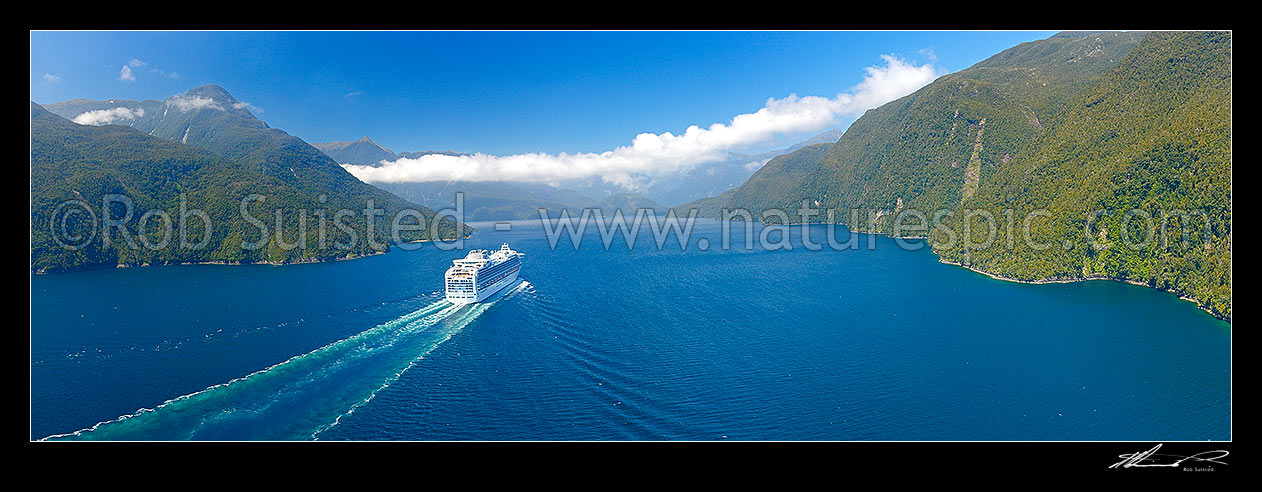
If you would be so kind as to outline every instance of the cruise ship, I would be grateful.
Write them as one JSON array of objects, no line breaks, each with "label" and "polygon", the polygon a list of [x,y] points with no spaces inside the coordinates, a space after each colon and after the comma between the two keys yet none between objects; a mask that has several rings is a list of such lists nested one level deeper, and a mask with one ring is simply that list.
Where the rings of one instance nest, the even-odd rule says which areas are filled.
[{"label": "cruise ship", "polygon": [[515,282],[522,265],[520,257],[525,255],[509,248],[508,244],[504,243],[499,250],[490,253],[486,250],[471,250],[464,258],[453,261],[453,265],[445,273],[446,300],[456,304],[466,304],[480,302]]}]

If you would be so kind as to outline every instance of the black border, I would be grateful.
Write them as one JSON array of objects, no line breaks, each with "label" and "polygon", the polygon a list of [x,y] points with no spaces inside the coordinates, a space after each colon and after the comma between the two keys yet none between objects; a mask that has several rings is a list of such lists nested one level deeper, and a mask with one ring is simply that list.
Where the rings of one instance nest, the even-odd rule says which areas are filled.
[{"label": "black border", "polygon": [[[61,443],[28,441],[23,458],[69,471],[76,477],[97,471],[125,479],[151,473],[178,473],[187,480],[210,473],[210,479],[236,478],[254,462],[258,471],[273,474],[344,475],[365,487],[376,486],[370,477],[391,469],[419,488],[428,482],[426,476],[447,473],[449,467],[468,467],[474,481],[485,478],[513,478],[494,465],[507,462],[546,466],[531,477],[545,476],[570,481],[596,473],[616,480],[584,482],[594,488],[650,479],[674,472],[694,478],[712,477],[720,481],[756,476],[782,479],[782,485],[804,485],[798,478],[823,478],[825,487],[865,483],[880,487],[901,485],[906,481],[952,477],[1017,487],[1043,484],[1029,479],[1064,478],[1084,476],[1158,480],[1224,478],[1238,467],[1233,442],[542,442],[367,442]],[[364,7],[362,14],[312,6],[295,17],[250,20],[236,9],[213,9],[215,20],[190,22],[170,10],[151,7],[140,13],[115,11],[109,16],[94,12],[89,20],[61,17],[26,19],[27,30],[901,30],[1230,30],[1227,14],[1178,10],[1152,15],[1158,9],[1128,7],[1129,12],[1100,12],[1097,4],[1016,5],[997,11],[984,6],[955,6],[955,14],[926,10],[916,18],[899,19],[903,12],[881,15],[855,11],[846,6],[830,9],[804,5],[787,12],[744,11],[701,17],[670,17],[671,5],[647,5],[656,15],[621,17],[614,13],[598,15],[576,6],[566,17],[548,17],[552,12],[532,9],[527,15],[510,9],[491,14],[422,9],[409,14],[387,15],[385,6]],[[1161,453],[1188,455],[1214,450],[1232,452],[1210,471],[1183,471],[1177,468],[1110,468],[1124,454],[1146,451],[1161,443]],[[1020,482],[989,482],[1011,474],[1026,478]],[[631,4],[610,4],[611,10],[633,9]],[[742,9],[732,3],[714,8]]]},{"label": "black border", "polygon": [[[1238,466],[1232,442],[707,442],[246,442],[162,443],[142,442],[78,443],[31,442],[28,456],[47,462],[85,464],[105,470],[134,469],[138,464],[149,470],[196,471],[228,465],[277,469],[279,463],[296,463],[298,468],[319,474],[323,464],[364,477],[354,470],[410,470],[427,475],[453,472],[460,467],[475,471],[502,461],[547,468],[540,472],[572,479],[593,471],[616,481],[643,479],[625,473],[652,463],[641,471],[650,474],[681,472],[690,475],[713,475],[717,479],[749,476],[822,477],[834,485],[851,483],[852,479],[885,477],[892,482],[927,478],[966,477],[986,478],[1017,474],[1031,478],[1114,477],[1129,479],[1206,479],[1230,475]],[[1229,452],[1219,464],[1188,462],[1177,468],[1111,466],[1123,461],[1122,455],[1150,450],[1160,443],[1162,454],[1185,456],[1220,450]],[[495,478],[503,470],[487,469],[474,477]]]}]

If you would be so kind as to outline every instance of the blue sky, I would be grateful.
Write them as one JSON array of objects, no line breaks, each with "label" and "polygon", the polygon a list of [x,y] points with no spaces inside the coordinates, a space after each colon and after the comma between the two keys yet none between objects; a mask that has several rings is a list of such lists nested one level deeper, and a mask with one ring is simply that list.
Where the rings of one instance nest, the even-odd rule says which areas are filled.
[{"label": "blue sky", "polygon": [[[1049,37],[1053,32],[31,32],[31,99],[44,104],[75,98],[162,99],[205,83],[220,84],[237,98],[263,110],[254,113],[269,124],[309,141],[351,140],[366,135],[395,151],[452,150],[493,154],[602,152],[630,144],[640,132],[681,134],[690,125],[707,126],[762,109],[769,99],[795,95],[833,97],[864,81],[865,68],[886,64],[880,55],[892,55],[915,65],[931,65],[939,74],[960,70],[1018,43]],[[791,142],[802,135],[783,135],[757,144],[765,149]],[[128,63],[133,80],[120,80],[120,72]],[[846,126],[853,118],[841,118],[836,126]]]}]

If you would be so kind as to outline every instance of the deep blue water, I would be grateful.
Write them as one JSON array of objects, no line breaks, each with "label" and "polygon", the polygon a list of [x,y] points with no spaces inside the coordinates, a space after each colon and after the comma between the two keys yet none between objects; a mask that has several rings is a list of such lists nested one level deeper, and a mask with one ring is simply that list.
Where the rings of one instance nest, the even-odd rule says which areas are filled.
[{"label": "deep blue water", "polygon": [[[537,222],[516,222],[512,232],[497,232],[484,223],[465,248],[497,248],[502,241],[525,253],[522,283],[493,302],[458,308],[441,301],[442,272],[465,251],[441,251],[432,246],[343,262],[281,266],[199,265],[90,271],[31,277],[31,438],[36,439],[102,425],[70,437],[105,439],[538,440],[1223,440],[1231,439],[1231,327],[1166,292],[1109,281],[1033,285],[1004,282],[939,262],[927,248],[911,252],[880,236],[874,248],[808,251],[794,235],[794,250],[719,251],[718,222],[702,221],[685,251],[672,238],[660,252],[647,234],[629,251],[619,238],[607,252],[593,229],[576,252],[567,237],[552,251]],[[826,227],[812,225],[812,238],[822,240]],[[709,251],[696,250],[702,236],[713,245]]]}]

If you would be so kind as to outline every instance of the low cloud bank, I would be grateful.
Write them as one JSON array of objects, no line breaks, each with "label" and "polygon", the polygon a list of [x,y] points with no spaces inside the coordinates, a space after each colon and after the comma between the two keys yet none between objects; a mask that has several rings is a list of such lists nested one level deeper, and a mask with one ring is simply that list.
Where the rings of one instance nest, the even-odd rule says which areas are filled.
[{"label": "low cloud bank", "polygon": [[354,175],[365,182],[415,182],[456,180],[471,181],[495,180],[501,181],[551,182],[600,176],[604,182],[635,190],[640,187],[639,177],[665,174],[686,169],[698,164],[725,159],[729,152],[766,142],[780,135],[820,131],[836,124],[842,118],[859,116],[865,111],[909,94],[929,83],[939,75],[931,64],[915,65],[893,56],[882,55],[885,65],[868,67],[863,82],[832,98],[791,95],[782,99],[769,98],[764,107],[755,112],[737,115],[728,123],[715,123],[706,128],[692,125],[679,135],[668,132],[660,134],[644,133],[637,135],[630,145],[599,153],[556,154],[534,153],[500,156],[477,154],[455,156],[435,154],[383,163],[378,166],[342,165]]},{"label": "low cloud bank", "polygon": [[92,125],[97,126],[109,124],[122,121],[131,120],[144,116],[144,108],[137,108],[134,110],[124,107],[117,107],[111,109],[88,111],[77,116],[71,121],[83,125]]}]

